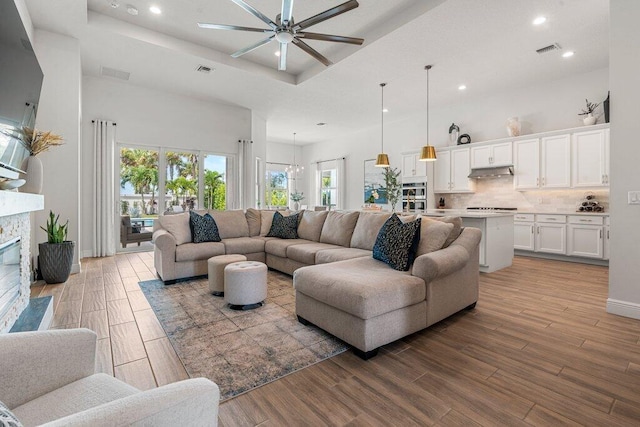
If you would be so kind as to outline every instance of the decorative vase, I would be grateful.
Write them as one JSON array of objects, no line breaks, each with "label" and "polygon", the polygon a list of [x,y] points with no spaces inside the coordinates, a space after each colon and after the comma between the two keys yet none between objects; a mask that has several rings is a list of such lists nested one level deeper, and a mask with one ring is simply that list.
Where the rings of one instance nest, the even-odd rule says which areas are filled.
[{"label": "decorative vase", "polygon": [[595,124],[597,119],[594,115],[590,113],[584,117],[583,120],[584,125],[588,125],[587,126]]},{"label": "decorative vase", "polygon": [[521,131],[521,124],[518,119],[518,117],[512,117],[508,119],[507,124],[507,131],[509,136],[511,137],[515,137],[520,135]]},{"label": "decorative vase", "polygon": [[39,255],[38,262],[41,274],[47,284],[52,284],[65,282],[68,278],[70,274],[73,260],[75,245],[73,241],[66,241],[62,243],[39,243]]},{"label": "decorative vase", "polygon": [[21,187],[19,191],[25,193],[41,194],[43,185],[43,166],[41,160],[36,156],[28,156],[23,162],[21,168],[27,174],[20,174],[21,178],[26,180],[26,184]]},{"label": "decorative vase", "polygon": [[293,205],[293,209],[294,211],[298,211],[299,209],[299,203],[298,201],[294,201]]}]

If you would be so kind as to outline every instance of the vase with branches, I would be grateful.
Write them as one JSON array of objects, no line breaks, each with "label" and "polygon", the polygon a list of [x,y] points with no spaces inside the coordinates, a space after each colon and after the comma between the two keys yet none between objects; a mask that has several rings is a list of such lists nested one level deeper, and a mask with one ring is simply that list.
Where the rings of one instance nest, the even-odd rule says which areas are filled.
[{"label": "vase with branches", "polygon": [[584,116],[583,121],[584,125],[592,125],[596,123],[597,119],[593,114],[595,110],[599,105],[599,103],[593,103],[588,101],[588,99],[585,99],[586,107],[581,113],[578,113],[579,116]]},{"label": "vase with branches", "polygon": [[20,190],[21,192],[41,194],[43,185],[43,166],[41,161],[37,156],[53,147],[59,146],[64,144],[62,137],[51,132],[46,132],[23,126],[21,138],[30,155],[23,162],[20,169],[27,173],[20,177],[25,179],[26,183]]},{"label": "vase with branches", "polygon": [[395,207],[401,196],[401,189],[402,191],[400,176],[401,172],[396,168],[387,167],[389,168],[384,168],[383,173],[386,188],[387,198],[392,207],[392,211],[395,211]]}]

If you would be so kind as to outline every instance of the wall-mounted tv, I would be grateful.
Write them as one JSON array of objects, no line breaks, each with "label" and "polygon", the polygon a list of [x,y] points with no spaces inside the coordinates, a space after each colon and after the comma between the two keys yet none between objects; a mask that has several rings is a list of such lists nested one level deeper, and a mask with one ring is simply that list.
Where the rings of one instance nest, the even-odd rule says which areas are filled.
[{"label": "wall-mounted tv", "polygon": [[43,79],[43,74],[14,1],[10,0],[1,0],[0,5],[0,177],[15,179],[21,171],[22,162],[30,154],[22,140],[24,138],[23,127],[33,128]]}]

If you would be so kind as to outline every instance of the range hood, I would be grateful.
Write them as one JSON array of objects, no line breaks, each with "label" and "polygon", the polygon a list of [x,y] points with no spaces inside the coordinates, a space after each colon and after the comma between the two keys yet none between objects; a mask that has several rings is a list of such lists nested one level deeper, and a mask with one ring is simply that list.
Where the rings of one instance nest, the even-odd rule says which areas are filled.
[{"label": "range hood", "polygon": [[467,178],[489,178],[505,176],[510,176],[514,175],[513,166],[503,166],[499,167],[476,168],[472,169],[470,174]]}]

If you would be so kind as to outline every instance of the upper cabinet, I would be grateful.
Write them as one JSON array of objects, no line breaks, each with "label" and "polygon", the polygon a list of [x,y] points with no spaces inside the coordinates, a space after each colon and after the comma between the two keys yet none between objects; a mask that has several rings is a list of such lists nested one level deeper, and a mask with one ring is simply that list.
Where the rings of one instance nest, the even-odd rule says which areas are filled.
[{"label": "upper cabinet", "polygon": [[409,153],[407,154],[403,154],[402,159],[402,178],[404,182],[410,182],[413,180],[418,179],[422,181],[426,180],[427,174],[427,162],[419,161],[420,153]]},{"label": "upper cabinet", "polygon": [[513,164],[512,151],[512,142],[504,142],[502,143],[488,144],[486,145],[471,147],[471,168],[481,168],[503,166],[509,166]]},{"label": "upper cabinet", "polygon": [[609,129],[600,129],[598,130],[574,133],[572,136],[572,187],[588,187],[609,186]]},{"label": "upper cabinet", "polygon": [[571,153],[570,134],[563,134],[535,139],[515,141],[513,145],[514,157],[514,188],[518,190],[537,189],[569,188],[571,184]]},{"label": "upper cabinet", "polygon": [[439,149],[437,153],[437,159],[434,163],[434,183],[433,187],[435,193],[460,193],[473,191],[472,182],[468,178],[470,171],[470,149],[467,147],[463,148]]}]

